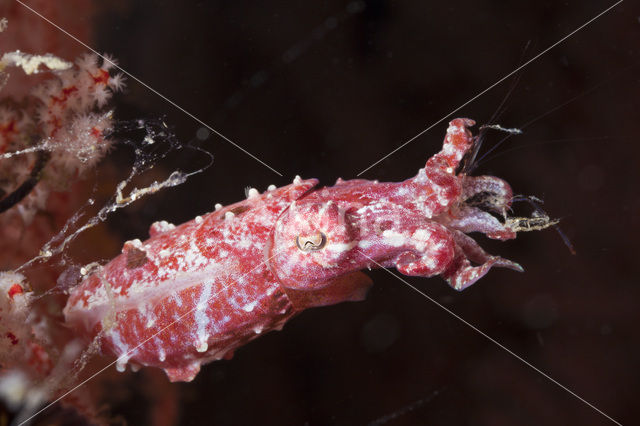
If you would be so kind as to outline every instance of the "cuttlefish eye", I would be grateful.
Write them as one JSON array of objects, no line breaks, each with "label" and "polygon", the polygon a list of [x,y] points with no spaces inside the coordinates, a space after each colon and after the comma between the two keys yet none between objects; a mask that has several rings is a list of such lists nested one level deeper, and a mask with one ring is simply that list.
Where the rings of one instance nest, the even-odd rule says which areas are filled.
[{"label": "cuttlefish eye", "polygon": [[298,248],[302,251],[306,252],[320,250],[325,246],[326,242],[326,238],[325,234],[321,232],[318,232],[315,234],[304,236],[296,236],[296,244]]}]

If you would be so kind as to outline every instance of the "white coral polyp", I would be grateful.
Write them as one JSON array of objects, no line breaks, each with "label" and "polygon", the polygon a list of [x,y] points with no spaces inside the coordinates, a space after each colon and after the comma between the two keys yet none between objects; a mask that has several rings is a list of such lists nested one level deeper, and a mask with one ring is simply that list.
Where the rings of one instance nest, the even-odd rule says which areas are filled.
[{"label": "white coral polyp", "polygon": [[110,110],[109,112],[98,114],[92,113],[84,115],[80,115],[75,118],[69,127],[58,132],[55,137],[50,140],[50,145],[53,149],[52,161],[62,166],[67,170],[81,170],[87,168],[93,167],[103,156],[107,152],[111,145],[110,141],[103,137],[103,132],[111,127],[111,120],[112,114]]},{"label": "white coral polyp", "polygon": [[37,109],[38,123],[42,128],[47,147],[51,152],[55,162],[68,168],[67,172],[80,171],[95,164],[109,148],[109,143],[102,135],[105,130],[111,128],[111,113],[97,112],[100,108],[104,107],[111,97],[113,92],[123,88],[123,78],[118,75],[110,75],[108,70],[113,67],[112,60],[105,60],[102,66],[98,66],[98,56],[91,54],[86,54],[77,59],[73,67],[55,73],[56,78],[49,81],[33,91],[32,95],[40,101],[40,105]]},{"label": "white coral polyp", "polygon": [[64,70],[69,69],[72,65],[71,63],[63,60],[51,54],[39,55],[33,55],[18,51],[5,53],[0,60],[0,66],[14,66],[22,68],[26,74],[34,74],[42,72],[44,66],[50,70]]}]

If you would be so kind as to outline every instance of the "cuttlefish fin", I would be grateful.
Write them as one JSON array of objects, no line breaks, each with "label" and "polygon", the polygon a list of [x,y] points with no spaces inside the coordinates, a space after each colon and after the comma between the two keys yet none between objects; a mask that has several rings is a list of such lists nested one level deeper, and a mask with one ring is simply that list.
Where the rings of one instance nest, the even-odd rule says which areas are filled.
[{"label": "cuttlefish fin", "polygon": [[326,306],[348,301],[360,301],[365,299],[367,293],[373,282],[367,275],[360,271],[356,271],[336,278],[327,282],[327,284],[318,289],[311,290],[286,288],[284,289],[288,297],[296,309],[304,309],[312,307]]}]

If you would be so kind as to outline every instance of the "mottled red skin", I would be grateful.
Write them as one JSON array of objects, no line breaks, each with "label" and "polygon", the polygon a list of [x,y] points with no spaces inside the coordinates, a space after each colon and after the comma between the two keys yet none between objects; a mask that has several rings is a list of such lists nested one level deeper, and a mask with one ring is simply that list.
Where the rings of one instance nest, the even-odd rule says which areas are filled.
[{"label": "mottled red skin", "polygon": [[[441,275],[457,290],[466,289],[495,265],[521,270],[518,264],[485,253],[466,233],[478,231],[497,239],[515,238],[515,232],[484,210],[505,215],[512,198],[510,186],[494,176],[473,177],[455,173],[464,156],[475,142],[467,127],[475,124],[469,119],[455,119],[450,124],[442,151],[431,158],[417,176],[400,183],[381,183],[364,180],[338,181],[335,186],[316,189],[317,180],[294,180],[294,184],[260,193],[251,189],[246,200],[220,209],[174,228],[164,222],[151,226],[149,239],[143,243],[137,240],[125,243],[122,254],[86,278],[71,294],[65,310],[66,322],[90,338],[99,335],[102,352],[117,356],[121,369],[127,362],[163,368],[172,381],[190,381],[198,373],[201,364],[232,355],[233,351],[264,332],[281,328],[285,322],[306,308],[362,299],[372,282],[359,270],[369,267],[395,267],[403,274],[425,276]],[[483,210],[466,201],[479,194],[484,197]]]}]

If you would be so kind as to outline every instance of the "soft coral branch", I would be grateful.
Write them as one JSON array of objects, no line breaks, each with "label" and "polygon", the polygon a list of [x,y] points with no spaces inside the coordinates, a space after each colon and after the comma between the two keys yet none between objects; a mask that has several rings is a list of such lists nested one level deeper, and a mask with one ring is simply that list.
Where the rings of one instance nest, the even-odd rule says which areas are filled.
[{"label": "soft coral branch", "polygon": [[[109,149],[110,141],[102,135],[112,127],[112,111],[100,111],[106,104],[114,91],[122,89],[122,77],[110,75],[111,63],[99,64],[97,55],[87,54],[80,57],[74,65],[50,55],[34,56],[17,51],[4,55],[0,61],[0,70],[9,67],[21,67],[26,73],[47,72],[51,75],[47,81],[35,87],[21,103],[24,107],[20,109],[2,108],[0,113],[0,159],[12,157],[21,150],[28,153],[35,144],[38,150],[50,153],[50,160],[44,169],[42,153],[32,161],[31,172],[23,183],[25,166],[24,161],[5,161],[0,171],[4,176],[4,192],[15,194],[16,188],[31,190],[40,179],[45,179],[50,189],[64,189],[70,179],[79,175],[82,171],[95,165]],[[18,197],[4,200],[5,210],[23,199],[26,195],[23,190]],[[29,216],[23,216],[23,220],[27,225]]]}]

